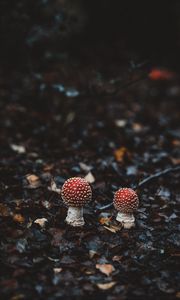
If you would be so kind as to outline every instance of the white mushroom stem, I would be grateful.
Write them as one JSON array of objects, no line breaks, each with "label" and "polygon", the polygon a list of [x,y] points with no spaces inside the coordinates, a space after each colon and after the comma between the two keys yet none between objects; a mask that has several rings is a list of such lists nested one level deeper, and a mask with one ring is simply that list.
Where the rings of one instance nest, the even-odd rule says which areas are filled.
[{"label": "white mushroom stem", "polygon": [[118,222],[122,223],[123,227],[129,229],[130,229],[130,228],[135,226],[135,219],[133,214],[131,213],[124,213],[118,212],[116,219]]},{"label": "white mushroom stem", "polygon": [[68,224],[75,227],[82,226],[83,226],[85,222],[84,223],[83,212],[83,207],[69,207],[68,210],[66,220],[67,224]]}]

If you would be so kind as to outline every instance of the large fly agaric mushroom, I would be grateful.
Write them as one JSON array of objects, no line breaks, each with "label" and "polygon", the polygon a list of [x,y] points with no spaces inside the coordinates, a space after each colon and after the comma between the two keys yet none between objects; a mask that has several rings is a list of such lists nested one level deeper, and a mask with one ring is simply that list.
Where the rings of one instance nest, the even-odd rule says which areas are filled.
[{"label": "large fly agaric mushroom", "polygon": [[138,196],[135,191],[130,188],[121,188],[116,192],[114,196],[113,203],[118,212],[116,219],[118,222],[122,223],[123,227],[128,229],[134,226],[135,224],[135,219],[133,213],[137,208],[139,204],[139,201]]},{"label": "large fly agaric mushroom", "polygon": [[69,179],[62,185],[61,195],[64,202],[68,207],[68,211],[66,219],[66,221],[69,225],[74,226],[83,226],[84,224],[83,211],[83,206],[87,203],[92,199],[92,192],[91,188],[89,184],[85,179],[78,177],[74,177]]}]

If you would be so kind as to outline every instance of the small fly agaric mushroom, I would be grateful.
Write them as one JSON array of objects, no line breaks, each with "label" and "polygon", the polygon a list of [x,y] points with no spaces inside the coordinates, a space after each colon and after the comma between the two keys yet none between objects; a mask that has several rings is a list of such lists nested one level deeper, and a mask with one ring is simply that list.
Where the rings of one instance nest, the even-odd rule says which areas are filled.
[{"label": "small fly agaric mushroom", "polygon": [[92,199],[92,192],[91,188],[89,184],[85,179],[78,177],[74,177],[69,179],[63,184],[61,192],[61,195],[64,202],[68,207],[68,211],[66,219],[66,221],[69,225],[76,226],[83,226],[84,224],[83,211],[83,206],[87,203]]},{"label": "small fly agaric mushroom", "polygon": [[128,229],[134,226],[135,220],[133,213],[137,208],[139,204],[139,201],[138,196],[135,191],[130,188],[121,188],[115,193],[113,201],[114,206],[118,211],[118,213],[116,219],[117,221],[121,222],[124,228],[128,228]]}]

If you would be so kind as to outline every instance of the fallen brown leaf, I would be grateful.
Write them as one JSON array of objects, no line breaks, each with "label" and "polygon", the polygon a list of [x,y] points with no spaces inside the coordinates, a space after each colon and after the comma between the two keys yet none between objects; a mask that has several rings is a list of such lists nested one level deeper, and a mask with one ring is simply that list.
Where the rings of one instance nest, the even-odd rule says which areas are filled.
[{"label": "fallen brown leaf", "polygon": [[55,274],[61,273],[60,272],[64,269],[61,268],[54,268],[53,270]]},{"label": "fallen brown leaf", "polygon": [[115,125],[118,127],[122,128],[126,126],[127,122],[127,120],[123,119],[118,119],[116,120],[115,121]]},{"label": "fallen brown leaf", "polygon": [[119,226],[121,227],[112,225],[111,226],[107,227],[109,226],[104,226],[104,228],[111,232],[115,233],[121,230],[122,229],[122,225]]},{"label": "fallen brown leaf", "polygon": [[49,185],[48,190],[55,192],[59,194],[61,193],[61,189],[57,188],[57,186],[53,178],[51,181],[50,187]]},{"label": "fallen brown leaf", "polygon": [[32,188],[36,188],[40,186],[41,184],[39,177],[33,174],[30,174],[26,176],[26,179],[29,185],[28,186],[28,187],[34,189]]},{"label": "fallen brown leaf", "polygon": [[95,182],[95,178],[91,172],[90,172],[84,177],[86,181],[90,183],[94,183]]},{"label": "fallen brown leaf", "polygon": [[132,127],[135,132],[137,133],[142,131],[143,127],[140,123],[133,123]]},{"label": "fallen brown leaf", "polygon": [[97,287],[102,290],[107,290],[113,287],[116,283],[117,282],[111,281],[113,282],[105,283],[99,283],[98,282]]},{"label": "fallen brown leaf", "polygon": [[180,292],[179,290],[176,294],[176,298],[180,298]]},{"label": "fallen brown leaf", "polygon": [[180,140],[178,139],[176,139],[172,141],[173,146],[178,147],[180,147]]},{"label": "fallen brown leaf", "polygon": [[43,169],[45,172],[50,171],[54,168],[54,164],[48,164],[46,165],[45,165]]},{"label": "fallen brown leaf", "polygon": [[46,223],[47,222],[49,221],[45,218],[41,218],[37,219],[33,222],[41,226],[42,227],[44,227]]},{"label": "fallen brown leaf", "polygon": [[21,145],[11,144],[10,146],[12,150],[20,154],[24,154],[26,151],[25,147]]},{"label": "fallen brown leaf", "polygon": [[124,257],[121,255],[122,256],[116,255],[114,256],[113,256],[112,260],[115,261],[119,261],[117,262],[122,261],[120,260]]},{"label": "fallen brown leaf", "polygon": [[18,294],[14,296],[9,300],[20,300],[25,298],[25,295],[23,294]]},{"label": "fallen brown leaf", "polygon": [[104,274],[108,276],[116,269],[112,266],[114,265],[108,264],[96,264],[96,269],[97,269]]},{"label": "fallen brown leaf", "polygon": [[24,223],[25,219],[21,214],[16,214],[13,216],[13,220],[18,223]]},{"label": "fallen brown leaf", "polygon": [[172,161],[173,165],[179,165],[180,163],[180,158],[176,158],[170,157],[171,161]]},{"label": "fallen brown leaf", "polygon": [[80,162],[79,165],[82,170],[86,172],[89,172],[91,169],[91,167],[86,164],[82,162]]},{"label": "fallen brown leaf", "polygon": [[10,211],[9,207],[8,207],[5,205],[1,203],[0,204],[0,216],[5,217],[6,217],[11,215],[11,211]]},{"label": "fallen brown leaf", "polygon": [[93,250],[89,250],[89,257],[92,258],[99,253],[97,253],[97,252]]},{"label": "fallen brown leaf", "polygon": [[175,256],[179,257],[180,255],[180,253],[174,253],[169,255],[174,256]]}]

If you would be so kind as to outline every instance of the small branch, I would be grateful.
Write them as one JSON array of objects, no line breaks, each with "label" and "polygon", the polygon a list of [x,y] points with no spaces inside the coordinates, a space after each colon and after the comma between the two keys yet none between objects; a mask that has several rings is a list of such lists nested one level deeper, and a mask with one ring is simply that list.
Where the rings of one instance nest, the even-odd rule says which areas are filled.
[{"label": "small branch", "polygon": [[[141,187],[154,179],[158,178],[167,174],[171,172],[173,172],[180,171],[180,165],[176,167],[171,167],[164,170],[158,172],[149,176],[138,183],[135,187],[135,189],[137,189]],[[113,203],[110,203],[97,209],[97,212],[100,211],[106,210],[113,207]]]},{"label": "small branch", "polygon": [[179,171],[180,170],[180,166],[176,166],[178,167],[171,167],[166,169],[162,171],[160,171],[152,175],[151,175],[138,183],[136,187],[137,188],[138,188],[149,182],[154,179],[165,175],[171,172]]}]

